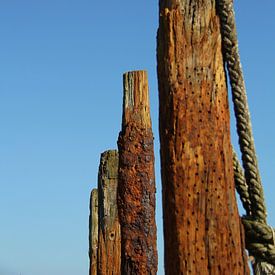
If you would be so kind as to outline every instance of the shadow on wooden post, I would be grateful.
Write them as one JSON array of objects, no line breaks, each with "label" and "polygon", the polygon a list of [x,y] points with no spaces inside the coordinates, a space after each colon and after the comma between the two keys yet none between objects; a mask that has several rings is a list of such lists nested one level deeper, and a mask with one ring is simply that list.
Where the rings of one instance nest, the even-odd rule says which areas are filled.
[{"label": "shadow on wooden post", "polygon": [[155,187],[154,164],[153,136],[151,126],[147,73],[144,71],[129,72],[124,74],[124,87],[123,110],[122,129],[118,138],[119,159],[118,205],[121,226],[122,246],[122,274],[157,274],[157,268],[156,230],[155,217]]}]

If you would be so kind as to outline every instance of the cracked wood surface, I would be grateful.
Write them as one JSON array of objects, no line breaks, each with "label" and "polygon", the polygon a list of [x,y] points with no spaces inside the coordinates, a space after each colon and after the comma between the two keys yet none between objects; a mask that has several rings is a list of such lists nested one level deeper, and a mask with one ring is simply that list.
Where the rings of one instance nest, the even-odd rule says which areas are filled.
[{"label": "cracked wood surface", "polygon": [[101,154],[100,164],[99,168],[98,179],[98,227],[99,232],[98,241],[98,251],[97,270],[98,274],[107,275],[120,274],[121,270],[121,239],[120,226],[118,217],[117,202],[118,169],[118,152],[115,150],[108,150]]},{"label": "cracked wood surface", "polygon": [[165,274],[249,274],[244,246],[243,235],[236,202],[233,175],[232,151],[230,137],[229,108],[228,104],[226,78],[222,56],[220,26],[214,0],[159,0],[160,11],[158,37],[158,75],[160,108],[159,113],[159,121],[161,152],[161,165],[165,247]]}]

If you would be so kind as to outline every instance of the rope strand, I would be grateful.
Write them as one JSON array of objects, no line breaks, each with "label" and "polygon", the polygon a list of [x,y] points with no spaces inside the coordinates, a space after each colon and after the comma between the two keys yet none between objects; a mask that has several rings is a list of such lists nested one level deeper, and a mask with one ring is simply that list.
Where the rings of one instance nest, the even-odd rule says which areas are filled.
[{"label": "rope strand", "polygon": [[234,150],[233,151],[233,163],[234,177],[235,187],[239,195],[243,206],[246,211],[247,215],[251,216],[251,202],[249,196],[248,185],[247,185],[243,170],[240,163]]},{"label": "rope strand", "polygon": [[235,185],[247,214],[242,220],[245,229],[246,241],[246,247],[251,255],[255,256],[255,261],[253,264],[253,270],[255,275],[266,274],[275,274],[275,231],[267,225],[266,220],[267,216],[263,190],[258,165],[252,130],[251,122],[243,74],[240,60],[234,10],[232,0],[217,0],[217,6],[220,17],[223,49],[223,54],[229,75],[237,127],[237,131],[239,138],[239,142],[244,170],[242,168],[235,153],[233,153],[234,175]]},{"label": "rope strand", "polygon": [[217,0],[217,4],[220,17],[223,44],[224,58],[226,63],[230,81],[237,125],[237,130],[239,138],[240,149],[242,153],[242,158],[245,174],[245,178],[247,183],[250,196],[251,206],[251,214],[256,219],[265,223],[267,214],[264,199],[263,190],[260,177],[252,132],[250,117],[244,81],[238,48],[238,44],[234,12],[232,0]]}]

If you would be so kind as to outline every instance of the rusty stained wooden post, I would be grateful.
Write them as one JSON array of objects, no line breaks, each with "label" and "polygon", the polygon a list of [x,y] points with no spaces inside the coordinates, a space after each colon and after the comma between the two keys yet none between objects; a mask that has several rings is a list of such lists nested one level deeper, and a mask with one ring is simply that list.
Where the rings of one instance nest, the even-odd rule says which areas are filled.
[{"label": "rusty stained wooden post", "polygon": [[161,153],[161,165],[164,220],[165,254],[165,270],[167,275],[184,274],[249,274],[239,216],[236,201],[233,177],[232,151],[230,139],[229,109],[228,105],[226,80],[221,47],[220,23],[216,11],[215,0],[159,0],[160,11],[158,37],[158,69],[159,99],[160,105],[159,114]]},{"label": "rusty stained wooden post", "polygon": [[155,194],[156,190],[155,186],[154,165],[153,137],[151,125],[149,101],[147,73],[144,71],[132,71],[124,74],[123,78],[124,82],[123,112],[122,127],[118,140],[119,158],[118,208],[121,225],[122,245],[122,274],[157,274],[157,269],[156,229],[155,216]]},{"label": "rusty stained wooden post", "polygon": [[98,238],[98,194],[97,189],[93,189],[91,193],[90,200],[90,206],[89,227],[89,253],[90,261],[89,274],[92,275],[97,275],[97,258]]},{"label": "rusty stained wooden post", "polygon": [[109,150],[101,154],[101,156],[98,177],[98,208],[99,226],[98,257],[97,270],[98,274],[107,275],[120,274],[121,260],[121,241],[120,226],[118,218],[117,201],[118,166],[118,152],[115,150]]}]

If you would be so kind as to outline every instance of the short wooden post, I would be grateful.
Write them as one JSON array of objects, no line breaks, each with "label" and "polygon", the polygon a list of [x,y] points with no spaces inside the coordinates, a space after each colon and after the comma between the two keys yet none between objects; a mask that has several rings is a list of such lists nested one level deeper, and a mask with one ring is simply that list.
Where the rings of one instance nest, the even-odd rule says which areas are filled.
[{"label": "short wooden post", "polygon": [[99,229],[98,252],[98,261],[97,265],[98,269],[98,274],[107,275],[120,274],[121,258],[121,239],[117,208],[117,189],[118,167],[118,152],[114,150],[110,150],[101,154],[98,178],[98,205]]},{"label": "short wooden post", "polygon": [[184,274],[249,274],[238,211],[236,202],[233,175],[232,151],[230,137],[229,109],[228,104],[226,78],[221,46],[220,22],[217,13],[215,0],[188,1],[184,0],[159,0],[160,12],[158,38],[158,75],[160,111],[159,115],[160,131],[164,221],[165,252],[165,270],[167,275]]},{"label": "short wooden post", "polygon": [[92,275],[97,275],[97,258],[98,238],[98,194],[97,189],[93,189],[91,193],[90,200],[90,207],[89,228],[89,251],[90,263],[89,274]]},{"label": "short wooden post", "polygon": [[119,157],[118,205],[120,222],[121,222],[122,246],[122,274],[157,274],[157,268],[156,230],[155,215],[155,187],[154,164],[153,137],[151,125],[149,102],[147,73],[143,71],[132,71],[124,74],[124,87],[123,110],[122,129],[118,138]]}]

